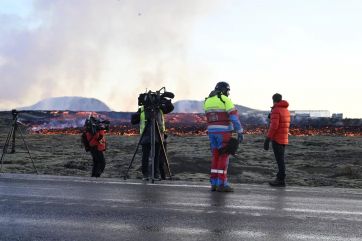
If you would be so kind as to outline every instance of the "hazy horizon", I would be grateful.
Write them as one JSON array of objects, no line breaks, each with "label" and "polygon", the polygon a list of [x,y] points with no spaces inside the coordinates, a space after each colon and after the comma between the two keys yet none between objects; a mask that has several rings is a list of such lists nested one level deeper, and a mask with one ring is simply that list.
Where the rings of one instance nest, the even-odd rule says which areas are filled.
[{"label": "hazy horizon", "polygon": [[203,100],[219,81],[227,81],[231,87],[230,96],[234,103],[261,110],[268,110],[272,103],[271,96],[278,91],[290,104],[290,110],[328,110],[332,113],[343,113],[346,118],[362,118],[361,102],[362,82],[362,30],[359,25],[362,21],[362,2],[355,0],[344,2],[336,0],[308,0],[300,2],[284,0],[267,1],[221,0],[174,1],[156,0],[77,0],[71,1],[51,0],[1,0],[0,6],[0,79],[2,87],[0,91],[0,109],[31,105],[44,98],[63,96],[80,96],[102,100],[113,110],[134,111],[137,107],[137,96],[147,90],[155,91],[165,86],[167,90],[175,93],[174,101],[187,99],[192,100]]},{"label": "hazy horizon", "polygon": [[[100,99],[95,98],[91,97],[73,96],[59,96],[55,97],[51,97],[40,100],[28,105],[22,106],[18,106],[14,108],[4,109],[0,108],[0,111],[11,111],[12,109],[23,110],[33,110],[28,108],[39,104],[40,103],[49,99],[52,99],[52,102],[47,104],[53,105],[55,104],[54,99],[71,98],[78,98],[83,99],[81,98],[89,99],[93,99],[99,101],[104,104],[109,108],[110,108],[110,111],[123,112],[133,112],[137,110],[137,108],[133,110],[125,110],[119,109],[121,110],[115,110],[110,107],[106,102]],[[331,116],[336,113],[332,113],[330,110],[326,109],[307,109],[290,109],[290,111],[329,111]],[[237,103],[233,103],[236,105],[252,109],[258,111],[270,111],[270,106],[266,109],[258,109],[254,108],[251,106],[247,106]],[[204,100],[186,99],[181,99],[183,100],[180,100],[172,101],[174,105],[177,102],[201,102]],[[182,106],[179,108],[184,109],[189,109],[189,107],[187,106]],[[56,110],[54,109],[48,109],[50,110]],[[59,110],[64,110],[62,109],[56,109]],[[182,103],[178,103],[179,105]],[[61,104],[63,103],[58,103]],[[38,109],[33,109],[36,110]]]}]

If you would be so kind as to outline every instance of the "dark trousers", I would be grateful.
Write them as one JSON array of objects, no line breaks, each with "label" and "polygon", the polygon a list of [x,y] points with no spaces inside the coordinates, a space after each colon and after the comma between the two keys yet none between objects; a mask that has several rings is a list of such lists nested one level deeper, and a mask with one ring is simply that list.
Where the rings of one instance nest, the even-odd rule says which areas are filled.
[{"label": "dark trousers", "polygon": [[285,163],[284,159],[285,153],[285,145],[283,144],[278,144],[277,142],[273,141],[272,142],[272,146],[276,161],[278,166],[278,170],[277,177],[279,180],[284,180],[286,175],[285,172]]},{"label": "dark trousers", "polygon": [[93,160],[92,177],[100,177],[103,172],[105,168],[105,160],[104,155],[102,151],[98,151],[97,149],[92,149],[90,150]]},{"label": "dark trousers", "polygon": [[[148,171],[149,163],[149,159],[151,151],[151,144],[143,144],[142,147],[142,172],[143,176],[148,177],[149,173]],[[159,159],[160,149],[160,145],[159,143],[155,143],[155,148],[154,167],[154,176],[157,177],[159,176]]]}]

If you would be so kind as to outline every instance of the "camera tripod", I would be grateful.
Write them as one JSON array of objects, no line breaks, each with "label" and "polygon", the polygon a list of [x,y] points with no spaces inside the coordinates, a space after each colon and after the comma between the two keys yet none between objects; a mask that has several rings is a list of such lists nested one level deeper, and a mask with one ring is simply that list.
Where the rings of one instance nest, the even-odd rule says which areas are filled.
[{"label": "camera tripod", "polygon": [[[33,158],[32,158],[27,144],[24,138],[24,136],[22,130],[18,125],[23,123],[18,122],[18,113],[16,110],[12,110],[13,119],[10,130],[7,136],[5,143],[3,147],[3,153],[2,151],[1,161],[0,172],[2,171],[3,161],[4,158],[6,154],[13,154],[17,151],[15,151],[16,141],[16,131],[19,130],[21,138],[22,138],[24,145],[26,149],[26,152],[16,152],[19,153],[28,153],[30,159],[31,159],[33,167],[37,175],[39,173],[38,172],[35,166]],[[12,151],[8,152],[9,145],[11,140],[11,150]]]},{"label": "camera tripod", "polygon": [[151,180],[153,184],[154,183],[155,177],[155,168],[159,168],[160,167],[155,167],[155,162],[154,162],[156,154],[155,148],[156,142],[156,134],[158,138],[159,138],[161,150],[160,151],[160,155],[162,152],[165,156],[165,161],[167,169],[168,174],[171,180],[172,180],[172,176],[166,151],[163,139],[165,139],[161,135],[161,134],[158,122],[155,119],[156,111],[154,110],[150,110],[151,117],[149,121],[148,120],[146,126],[142,133],[138,143],[136,149],[130,162],[128,168],[125,173],[124,177],[125,181],[128,177],[128,173],[131,168],[139,147],[145,134],[146,133],[148,128],[150,128],[150,138],[151,146],[150,157],[148,157],[152,160],[151,164],[152,170]]}]

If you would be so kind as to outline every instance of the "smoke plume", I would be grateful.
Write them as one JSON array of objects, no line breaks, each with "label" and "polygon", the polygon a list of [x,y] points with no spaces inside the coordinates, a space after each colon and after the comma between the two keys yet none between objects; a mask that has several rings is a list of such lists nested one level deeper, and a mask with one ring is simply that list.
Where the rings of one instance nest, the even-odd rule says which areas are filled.
[{"label": "smoke plume", "polygon": [[185,92],[188,85],[186,59],[186,52],[194,23],[201,17],[214,8],[215,2],[207,0],[192,1],[186,0],[165,1],[161,0],[75,0],[71,1],[61,0],[34,0],[32,13],[25,18],[0,14],[0,78],[1,82],[0,95],[0,109],[13,105],[30,105],[43,98],[58,96],[81,96],[98,98],[117,110],[131,110],[136,106],[138,94],[146,89],[156,90],[167,84],[169,91],[178,91],[174,88],[182,88]]}]

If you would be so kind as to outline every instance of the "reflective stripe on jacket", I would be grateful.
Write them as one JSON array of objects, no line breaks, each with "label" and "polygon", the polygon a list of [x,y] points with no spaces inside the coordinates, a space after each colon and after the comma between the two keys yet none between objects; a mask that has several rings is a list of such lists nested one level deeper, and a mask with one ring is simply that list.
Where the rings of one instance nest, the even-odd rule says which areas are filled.
[{"label": "reflective stripe on jacket", "polygon": [[267,137],[276,142],[279,144],[288,144],[288,137],[290,122],[290,113],[287,108],[288,108],[289,104],[287,101],[282,100],[281,102],[275,103],[272,109],[270,117],[270,126],[268,132]]},{"label": "reflective stripe on jacket", "polygon": [[208,132],[211,133],[219,132],[232,131],[235,129],[236,132],[243,132],[239,119],[237,110],[231,100],[227,96],[220,94],[222,95],[215,95],[207,98],[204,103],[204,109],[206,114],[208,125]]},{"label": "reflective stripe on jacket", "polygon": [[[144,110],[144,106],[141,106],[140,109],[140,134],[142,134],[145,128],[147,123],[146,114]],[[163,113],[161,109],[156,119],[156,121],[158,116],[158,121],[160,129],[161,132],[165,132],[166,129],[165,126],[164,114]]]}]

